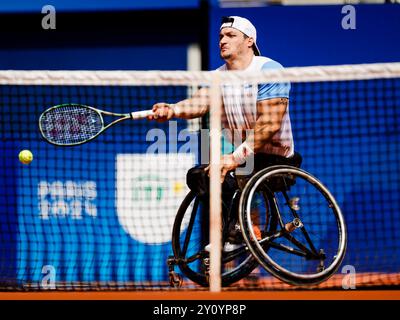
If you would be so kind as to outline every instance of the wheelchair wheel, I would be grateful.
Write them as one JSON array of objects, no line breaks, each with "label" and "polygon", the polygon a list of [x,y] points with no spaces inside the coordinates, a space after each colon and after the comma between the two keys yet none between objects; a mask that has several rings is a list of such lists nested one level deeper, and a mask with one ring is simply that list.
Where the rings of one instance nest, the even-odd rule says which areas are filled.
[{"label": "wheelchair wheel", "polygon": [[[341,211],[334,198],[326,187],[318,180],[306,171],[290,166],[273,166],[260,171],[249,180],[245,187],[241,196],[239,208],[239,219],[244,238],[250,250],[259,263],[274,276],[287,283],[294,285],[314,285],[325,281],[337,271],[344,257],[347,244],[347,234],[345,222]],[[260,227],[268,231],[263,233],[261,240],[257,238],[253,230],[254,220],[250,214],[255,195],[261,191],[267,193],[268,205],[271,216],[266,223],[275,225],[271,228],[267,225]]]},{"label": "wheelchair wheel", "polygon": [[[208,216],[209,212],[207,202],[198,197],[192,191],[186,196],[179,209],[174,223],[172,237],[172,243],[174,258],[181,271],[190,279],[196,283],[206,287],[209,285],[208,269],[209,263],[209,252],[205,251],[205,247],[209,242],[209,221]],[[234,282],[238,281],[252,272],[258,264],[252,256],[245,245],[229,253],[222,252],[222,259],[221,282],[222,286],[228,286]]]}]

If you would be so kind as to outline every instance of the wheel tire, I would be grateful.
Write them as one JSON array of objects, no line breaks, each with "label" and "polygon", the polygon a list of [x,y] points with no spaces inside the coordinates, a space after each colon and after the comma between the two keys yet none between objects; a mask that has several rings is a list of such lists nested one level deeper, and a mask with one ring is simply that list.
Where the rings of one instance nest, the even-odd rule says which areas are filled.
[{"label": "wheel tire", "polygon": [[[202,286],[207,287],[209,286],[207,275],[203,272],[199,272],[198,270],[194,270],[189,264],[185,262],[185,257],[182,256],[181,239],[182,232],[181,226],[188,208],[196,196],[191,190],[182,203],[178,210],[174,223],[172,235],[172,246],[174,255],[180,269],[189,279]],[[239,266],[221,275],[221,282],[222,286],[228,286],[240,280],[252,272],[259,263],[249,254]],[[199,215],[199,212],[195,213]]]},{"label": "wheel tire", "polygon": [[[327,188],[317,179],[307,172],[298,168],[290,166],[273,166],[260,171],[249,180],[242,193],[239,206],[239,220],[242,230],[244,230],[243,235],[249,249],[260,264],[262,266],[275,277],[287,283],[294,285],[315,285],[327,280],[336,272],[343,260],[346,251],[347,243],[347,232],[346,227],[342,213],[334,198]],[[253,195],[255,190],[267,179],[285,174],[294,175],[303,179],[315,187],[327,201],[331,207],[337,224],[338,232],[338,245],[337,254],[330,265],[320,272],[305,275],[293,272],[280,265],[273,260],[268,253],[270,246],[266,245],[261,246],[257,241],[254,241],[254,235],[251,231],[251,227],[247,212]],[[272,214],[278,214],[274,211]]]}]

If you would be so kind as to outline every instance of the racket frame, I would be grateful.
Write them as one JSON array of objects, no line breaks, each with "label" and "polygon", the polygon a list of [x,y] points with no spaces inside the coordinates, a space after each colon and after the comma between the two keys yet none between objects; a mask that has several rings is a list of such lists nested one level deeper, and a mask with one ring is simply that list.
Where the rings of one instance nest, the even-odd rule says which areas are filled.
[{"label": "racket frame", "polygon": [[[101,134],[106,130],[117,123],[129,119],[135,120],[142,119],[151,114],[153,114],[151,110],[140,111],[122,114],[120,113],[115,113],[106,111],[89,106],[81,104],[73,103],[67,103],[54,106],[47,109],[40,115],[39,120],[39,129],[42,136],[46,141],[53,145],[66,147],[71,146],[78,146],[93,140]],[[46,137],[42,127],[42,118],[49,112],[55,109],[68,106],[75,106],[83,108],[90,109],[98,114],[100,118],[102,127],[96,134],[89,138],[83,141],[72,143],[59,143],[52,141]],[[107,125],[104,124],[103,115],[118,117],[120,117]]]}]

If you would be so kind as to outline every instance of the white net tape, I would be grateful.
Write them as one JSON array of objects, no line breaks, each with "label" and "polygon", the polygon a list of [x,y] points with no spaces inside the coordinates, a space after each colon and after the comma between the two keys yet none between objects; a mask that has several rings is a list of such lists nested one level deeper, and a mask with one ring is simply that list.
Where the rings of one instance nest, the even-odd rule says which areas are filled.
[{"label": "white net tape", "polygon": [[[108,85],[133,86],[138,85],[154,85],[158,86],[167,85],[201,85],[210,84],[215,71],[94,71],[74,71],[70,70],[60,71],[36,70],[5,70],[0,72],[0,84],[5,85],[91,85],[95,86]],[[227,82],[232,83],[245,81],[249,83],[276,82],[304,82],[327,81],[361,80],[400,77],[400,63],[385,63],[350,65],[332,66],[299,67],[287,68],[283,70],[271,70],[251,73],[242,71],[223,72],[219,72],[220,82],[222,83]]]}]

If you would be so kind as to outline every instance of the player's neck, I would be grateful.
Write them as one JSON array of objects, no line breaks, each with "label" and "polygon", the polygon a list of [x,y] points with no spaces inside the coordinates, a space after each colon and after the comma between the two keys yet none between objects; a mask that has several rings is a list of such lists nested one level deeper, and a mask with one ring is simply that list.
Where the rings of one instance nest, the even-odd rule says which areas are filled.
[{"label": "player's neck", "polygon": [[234,58],[236,59],[229,60],[225,60],[226,64],[228,70],[245,70],[251,63],[253,59],[254,55],[253,54],[249,55],[251,54],[245,56]]}]

